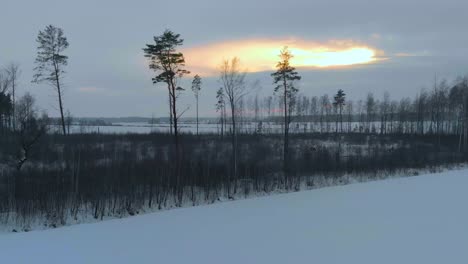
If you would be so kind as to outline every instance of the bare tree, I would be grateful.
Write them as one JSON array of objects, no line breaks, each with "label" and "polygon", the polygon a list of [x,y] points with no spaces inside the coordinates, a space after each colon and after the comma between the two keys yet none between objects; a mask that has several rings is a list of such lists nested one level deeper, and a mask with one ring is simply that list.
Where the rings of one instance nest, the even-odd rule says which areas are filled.
[{"label": "bare tree", "polygon": [[11,126],[11,122],[10,122],[12,114],[12,107],[13,109],[12,103],[11,96],[0,91],[0,135],[4,133],[6,131],[5,128],[9,128]]},{"label": "bare tree", "polygon": [[11,80],[9,77],[7,72],[0,69],[0,132],[3,133],[4,128],[8,128],[12,126],[11,125],[12,105],[11,94],[10,96],[9,92],[11,85]]},{"label": "bare tree", "polygon": [[376,103],[374,97],[372,93],[368,93],[365,104],[367,120],[366,119],[367,123],[366,130],[368,132],[372,132],[371,125],[374,120],[375,122],[374,118]]},{"label": "bare tree", "polygon": [[16,127],[15,114],[16,94],[17,86],[19,77],[21,74],[21,72],[17,63],[10,63],[6,68],[6,73],[7,73],[11,88],[12,99],[13,107],[12,111],[13,117],[13,128],[15,131]]},{"label": "bare tree", "polygon": [[18,140],[20,147],[16,166],[17,170],[20,170],[25,162],[28,160],[30,151],[40,138],[40,137],[46,133],[46,131],[48,120],[47,116],[43,113],[43,117],[39,118],[38,116],[38,112],[35,106],[35,100],[33,96],[27,93],[18,101],[17,108],[17,117],[18,125],[17,130]]},{"label": "bare tree", "polygon": [[318,113],[318,105],[319,101],[318,97],[314,96],[310,99],[310,110],[309,114],[312,120],[312,123],[314,126],[315,127],[317,119]]},{"label": "bare tree", "polygon": [[354,109],[354,105],[353,101],[349,101],[349,99],[346,105],[347,123],[347,131],[348,133],[352,132],[352,125]]},{"label": "bare tree", "polygon": [[7,72],[5,71],[0,70],[0,93],[4,94],[8,94],[7,93],[10,87],[10,81],[11,81],[9,77],[8,76]]},{"label": "bare tree", "polygon": [[386,91],[385,90],[383,100],[380,105],[380,130],[380,134],[386,134],[387,132],[387,127],[388,117],[390,105],[390,94]]},{"label": "bare tree", "polygon": [[67,65],[68,57],[62,54],[69,45],[66,37],[65,37],[62,29],[49,24],[44,31],[40,31],[36,40],[38,44],[37,51],[37,56],[35,62],[37,66],[34,68],[35,72],[33,79],[33,82],[38,83],[44,82],[49,84],[57,91],[63,134],[66,135],[66,128],[64,112],[63,99],[62,100],[63,92],[62,80],[65,72],[63,68]]},{"label": "bare tree", "polygon": [[320,97],[320,132],[323,133],[324,131],[324,122],[327,128],[326,132],[328,132],[328,122],[327,113],[330,111],[328,110],[330,107],[330,102],[329,98],[327,94],[326,94]]},{"label": "bare tree", "polygon": [[67,133],[70,134],[72,124],[74,119],[70,111],[71,110],[67,110],[66,115],[66,121]]},{"label": "bare tree", "polygon": [[[241,70],[240,62],[239,58],[235,57],[230,60],[224,60],[220,67],[220,81],[224,90],[224,94],[226,97],[230,106],[232,130],[231,136],[232,152],[232,177],[237,180],[237,157],[238,153],[237,138],[238,133],[237,122],[237,107],[239,103],[242,98],[246,93],[245,72]],[[228,196],[230,196],[230,179],[228,179]]]}]

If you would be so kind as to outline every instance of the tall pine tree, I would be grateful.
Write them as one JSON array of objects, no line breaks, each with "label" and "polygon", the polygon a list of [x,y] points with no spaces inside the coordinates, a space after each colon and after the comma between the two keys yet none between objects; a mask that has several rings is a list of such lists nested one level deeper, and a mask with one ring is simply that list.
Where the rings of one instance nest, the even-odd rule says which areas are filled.
[{"label": "tall pine tree", "polygon": [[178,85],[179,79],[190,72],[184,69],[185,61],[183,54],[176,49],[183,44],[183,39],[180,38],[180,35],[166,29],[162,35],[153,37],[155,44],[147,44],[144,49],[145,57],[149,59],[149,68],[156,72],[156,76],[152,78],[154,84],[166,82],[169,94],[169,104],[172,122],[174,130],[174,141],[177,154],[179,151],[178,123],[179,116],[177,112],[177,99],[180,92],[185,90]]},{"label": "tall pine tree", "polygon": [[[334,97],[334,101],[333,103],[334,107],[338,110],[340,125],[340,131],[343,132],[342,122],[343,124],[342,113],[343,107],[345,104],[345,97],[346,95],[342,89],[339,89],[337,93]],[[336,132],[338,132],[338,127],[336,124]]]},{"label": "tall pine tree", "polygon": [[63,134],[66,135],[66,128],[64,115],[62,81],[65,72],[63,68],[67,65],[68,57],[62,53],[68,48],[69,44],[66,37],[65,37],[62,29],[49,24],[44,31],[40,31],[36,40],[38,44],[37,51],[37,56],[35,62],[37,66],[34,68],[35,72],[33,79],[33,82],[38,83],[45,82],[52,86],[57,91]]},{"label": "tall pine tree", "polygon": [[192,87],[191,87],[195,97],[196,101],[196,131],[198,137],[199,131],[199,97],[201,88],[202,80],[201,82],[201,78],[198,74],[196,75],[195,75],[193,80],[192,83]]},{"label": "tall pine tree", "polygon": [[284,127],[283,150],[283,168],[285,179],[285,184],[287,184],[289,173],[289,128],[291,121],[291,116],[298,88],[295,86],[295,82],[301,79],[301,78],[295,70],[295,68],[290,65],[290,61],[293,57],[293,56],[286,46],[280,52],[280,61],[276,64],[277,71],[271,74],[276,85],[274,89],[275,93],[277,93],[281,96],[284,116]]}]

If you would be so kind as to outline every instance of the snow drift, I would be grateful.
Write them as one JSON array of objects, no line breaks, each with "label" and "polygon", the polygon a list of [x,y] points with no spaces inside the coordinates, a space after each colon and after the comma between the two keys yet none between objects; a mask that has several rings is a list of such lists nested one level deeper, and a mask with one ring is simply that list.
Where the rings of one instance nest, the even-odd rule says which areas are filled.
[{"label": "snow drift", "polygon": [[26,233],[0,235],[0,263],[147,263],[291,263],[355,263],[359,264],[430,263],[468,263],[468,212],[467,208],[468,194],[468,169],[429,175],[334,187],[247,200],[221,203],[205,206],[172,210],[129,218]]}]

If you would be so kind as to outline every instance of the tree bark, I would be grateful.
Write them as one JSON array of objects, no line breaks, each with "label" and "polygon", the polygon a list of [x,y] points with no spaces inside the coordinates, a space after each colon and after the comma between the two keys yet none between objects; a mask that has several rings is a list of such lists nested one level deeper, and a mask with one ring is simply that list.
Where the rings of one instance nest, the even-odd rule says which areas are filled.
[{"label": "tree bark", "polygon": [[198,100],[198,96],[196,96],[196,121],[197,125],[196,127],[197,137],[199,134],[199,109]]},{"label": "tree bark", "polygon": [[[232,145],[233,165],[233,179],[236,180],[237,178],[237,131],[236,127],[235,108],[235,102],[231,100],[231,109],[232,127],[233,131],[232,138]],[[232,180],[228,179],[228,197],[230,197],[230,187],[231,181]]]},{"label": "tree bark", "polygon": [[286,184],[289,172],[288,156],[289,142],[289,122],[288,113],[287,92],[287,84],[286,77],[283,73],[283,80],[284,96],[283,100],[284,112],[284,135],[283,156],[283,168],[285,180],[285,186]]},{"label": "tree bark", "polygon": [[61,91],[60,83],[59,78],[59,70],[58,66],[57,66],[54,61],[55,76],[57,92],[58,92],[59,108],[61,116],[61,122],[62,126],[63,134],[66,135],[66,128],[64,115],[63,111],[63,107]]}]

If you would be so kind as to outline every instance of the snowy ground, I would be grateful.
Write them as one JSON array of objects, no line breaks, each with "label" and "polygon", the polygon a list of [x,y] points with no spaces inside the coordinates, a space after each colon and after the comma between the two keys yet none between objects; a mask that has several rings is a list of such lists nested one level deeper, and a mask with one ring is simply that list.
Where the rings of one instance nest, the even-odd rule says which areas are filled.
[{"label": "snowy ground", "polygon": [[328,188],[240,201],[220,203],[208,206],[179,209],[123,219],[66,227],[52,230],[0,235],[0,263],[7,263],[167,263],[316,263],[323,264],[330,263],[383,264],[408,263],[415,264],[468,263],[468,169],[437,174]]}]

